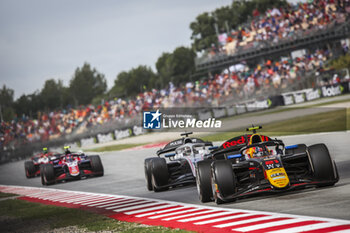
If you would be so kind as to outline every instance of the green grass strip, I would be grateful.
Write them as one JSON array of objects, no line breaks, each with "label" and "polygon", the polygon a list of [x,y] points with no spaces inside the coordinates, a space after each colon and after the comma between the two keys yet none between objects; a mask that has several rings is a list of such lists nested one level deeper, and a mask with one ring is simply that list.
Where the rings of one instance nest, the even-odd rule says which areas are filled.
[{"label": "green grass strip", "polygon": [[[304,134],[323,132],[330,132],[339,131],[350,130],[350,109],[341,109],[328,112],[322,113],[299,117],[267,124],[263,125],[263,129],[258,132],[266,135],[277,136]],[[225,141],[233,137],[241,135],[245,133],[245,127],[240,129],[233,129],[232,132],[223,132],[219,133],[211,134],[201,137],[202,139],[210,141]]]},{"label": "green grass strip", "polygon": [[135,223],[123,222],[101,215],[82,210],[41,204],[28,202],[23,200],[13,199],[15,200],[8,200],[0,201],[0,226],[2,232],[20,232],[43,231],[47,231],[55,229],[75,226],[82,230],[95,231],[106,231],[129,232],[155,232],[189,232],[182,230],[169,228],[158,226],[151,226]]},{"label": "green grass strip", "polygon": [[6,198],[10,197],[19,196],[15,194],[5,193],[0,192],[0,198]]}]

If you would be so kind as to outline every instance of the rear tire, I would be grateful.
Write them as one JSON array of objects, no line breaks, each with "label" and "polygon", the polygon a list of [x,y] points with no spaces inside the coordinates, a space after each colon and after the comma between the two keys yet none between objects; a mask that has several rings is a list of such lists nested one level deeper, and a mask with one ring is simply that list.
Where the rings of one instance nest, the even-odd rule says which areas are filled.
[{"label": "rear tire", "polygon": [[234,173],[232,167],[232,163],[228,161],[224,160],[222,161],[217,161],[213,162],[212,167],[212,182],[213,196],[216,203],[219,204],[226,202],[219,197],[225,198],[229,198],[236,193],[236,181]]},{"label": "rear tire", "polygon": [[153,158],[151,161],[151,165],[152,183],[153,189],[155,192],[167,190],[170,187],[161,187],[168,184],[169,178],[168,168],[166,162],[167,161],[163,158]]},{"label": "rear tire", "polygon": [[324,144],[314,144],[316,145],[309,146],[308,149],[309,154],[310,158],[310,164],[314,171],[312,177],[315,181],[329,181],[329,182],[322,184],[318,185],[318,187],[329,186],[331,186],[338,182],[339,178],[336,165],[332,159],[331,159],[327,146]]},{"label": "rear tire", "polygon": [[102,162],[99,155],[92,155],[94,156],[89,156],[90,160],[91,168],[92,168],[92,172],[96,173],[95,174],[95,176],[103,176],[104,174],[104,169],[102,163]]},{"label": "rear tire", "polygon": [[211,165],[212,161],[210,160],[203,160],[205,161],[200,161],[197,163],[196,170],[196,181],[199,198],[202,203],[209,202],[213,200],[213,195],[211,183]]},{"label": "rear tire", "polygon": [[40,167],[41,176],[42,184],[45,185],[50,185],[55,183],[55,177],[54,168],[52,164],[42,164]]},{"label": "rear tire", "polygon": [[25,161],[24,168],[25,166],[25,173],[27,178],[33,178],[35,175],[36,171],[35,166],[33,162],[34,161]]},{"label": "rear tire", "polygon": [[146,182],[146,186],[149,191],[152,191],[153,190],[152,179],[152,175],[151,171],[152,161],[153,158],[146,158],[144,162],[144,169]]}]

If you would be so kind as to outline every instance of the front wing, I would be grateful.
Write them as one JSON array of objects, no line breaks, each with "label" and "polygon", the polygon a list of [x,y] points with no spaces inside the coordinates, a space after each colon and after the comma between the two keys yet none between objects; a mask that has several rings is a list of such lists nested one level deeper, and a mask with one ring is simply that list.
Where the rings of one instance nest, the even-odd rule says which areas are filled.
[{"label": "front wing", "polygon": [[285,188],[279,189],[273,187],[272,188],[270,184],[267,184],[252,186],[238,192],[231,196],[227,197],[220,197],[223,201],[227,201],[228,202],[233,201],[239,198],[249,197],[250,196],[259,195],[265,193],[265,194],[270,193],[281,193],[296,190],[298,190],[310,187],[314,187],[320,185],[320,186],[328,184],[331,182],[335,182],[332,180],[328,180],[326,181],[307,181],[296,183],[294,183]]}]

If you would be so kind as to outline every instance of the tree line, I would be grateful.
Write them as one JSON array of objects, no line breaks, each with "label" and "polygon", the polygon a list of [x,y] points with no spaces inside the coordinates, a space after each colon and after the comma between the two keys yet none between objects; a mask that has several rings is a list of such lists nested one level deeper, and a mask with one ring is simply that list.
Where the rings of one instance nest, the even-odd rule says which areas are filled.
[{"label": "tree line", "polygon": [[42,88],[30,94],[24,94],[14,101],[14,90],[3,85],[0,91],[0,120],[9,121],[17,117],[26,116],[37,117],[38,112],[45,111],[51,111],[57,109],[62,109],[90,104],[98,105],[104,100],[109,100],[116,97],[121,98],[128,98],[133,97],[142,92],[151,90],[155,88],[159,89],[167,85],[170,81],[177,85],[186,81],[188,76],[194,71],[194,62],[195,54],[192,49],[184,47],[180,47],[175,49],[172,53],[163,53],[158,59],[156,64],[157,72],[155,72],[149,67],[141,65],[128,71],[124,71],[119,73],[116,78],[113,87],[107,91],[107,83],[104,75],[87,63],[76,69],[72,78],[68,86],[64,86],[62,80],[50,79],[46,80]]}]

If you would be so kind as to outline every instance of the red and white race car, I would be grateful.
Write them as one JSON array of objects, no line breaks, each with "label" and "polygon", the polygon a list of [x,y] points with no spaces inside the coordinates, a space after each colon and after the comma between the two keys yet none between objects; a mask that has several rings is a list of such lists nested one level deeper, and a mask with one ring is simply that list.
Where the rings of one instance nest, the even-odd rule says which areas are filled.
[{"label": "red and white race car", "polygon": [[66,147],[65,153],[60,155],[59,157],[53,160],[50,158],[49,162],[40,166],[40,170],[41,180],[43,185],[49,185],[53,184],[57,182],[69,180],[77,180],[83,177],[98,176],[104,176],[104,169],[99,155],[86,155],[83,153],[70,152]]},{"label": "red and white race car", "polygon": [[60,154],[53,152],[49,152],[48,153],[47,148],[44,148],[42,153],[37,154],[32,157],[31,160],[25,161],[24,165],[25,169],[25,174],[27,178],[32,178],[40,175],[40,167],[42,164],[46,164],[49,163],[50,160],[54,160],[57,159],[57,155],[59,158]]}]

